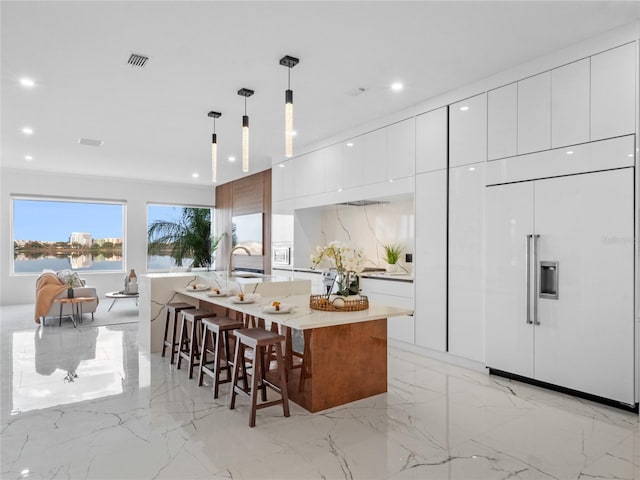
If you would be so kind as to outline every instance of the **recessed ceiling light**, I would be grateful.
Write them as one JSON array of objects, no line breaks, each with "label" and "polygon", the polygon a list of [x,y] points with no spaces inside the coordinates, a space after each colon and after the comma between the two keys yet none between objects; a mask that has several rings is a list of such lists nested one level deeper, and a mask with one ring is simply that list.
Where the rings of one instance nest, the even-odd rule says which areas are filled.
[{"label": "recessed ceiling light", "polygon": [[469,109],[469,107],[467,106],[462,106],[461,108],[460,106],[460,111],[468,111]]},{"label": "recessed ceiling light", "polygon": [[633,157],[634,155],[635,154],[631,153],[627,155],[629,157]]},{"label": "recessed ceiling light", "polygon": [[393,182],[394,180],[393,179],[389,179],[389,182]]},{"label": "recessed ceiling light", "polygon": [[390,87],[392,91],[399,91],[403,90],[403,84],[399,82],[393,82]]},{"label": "recessed ceiling light", "polygon": [[237,159],[233,156],[229,156],[228,159],[229,162],[235,162],[236,160]]},{"label": "recessed ceiling light", "polygon": [[285,168],[285,166],[282,162],[281,164],[279,164],[280,169],[281,168]]},{"label": "recessed ceiling light", "polygon": [[26,135],[30,135],[34,133],[33,129],[30,127],[23,127],[22,129],[22,133]]},{"label": "recessed ceiling light", "polygon": [[469,167],[469,171],[475,171],[475,167]]},{"label": "recessed ceiling light", "polygon": [[294,136],[296,136],[297,135],[297,131],[293,130],[292,132],[291,130],[291,135]]},{"label": "recessed ceiling light", "polygon": [[25,155],[24,159],[27,161],[29,161],[33,160],[33,157],[30,155]]},{"label": "recessed ceiling light", "polygon": [[198,178],[199,176],[199,174],[197,173],[193,173],[192,176],[194,178]]},{"label": "recessed ceiling light", "polygon": [[567,151],[566,154],[569,155],[573,155],[574,153],[574,152],[570,150],[571,151]]},{"label": "recessed ceiling light", "polygon": [[352,147],[355,145],[351,142],[349,142],[345,145],[348,147]]},{"label": "recessed ceiling light", "polygon": [[342,188],[338,188],[337,191],[338,192],[342,192],[343,189]]},{"label": "recessed ceiling light", "polygon": [[35,86],[35,84],[34,80],[31,79],[26,77],[24,77],[20,79],[20,84],[25,87],[30,88]]}]

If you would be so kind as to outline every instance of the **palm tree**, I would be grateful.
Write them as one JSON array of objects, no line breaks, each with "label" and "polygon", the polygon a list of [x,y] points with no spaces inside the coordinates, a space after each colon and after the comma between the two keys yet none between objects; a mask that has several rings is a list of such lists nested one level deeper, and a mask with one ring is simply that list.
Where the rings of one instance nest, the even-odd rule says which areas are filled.
[{"label": "palm tree", "polygon": [[193,258],[193,267],[210,267],[212,254],[217,248],[221,237],[216,238],[211,235],[211,210],[203,208],[182,208],[181,218],[177,221],[163,220],[156,220],[148,228],[148,254],[156,254],[167,248],[171,248],[171,255],[177,266],[181,266],[184,258]]}]

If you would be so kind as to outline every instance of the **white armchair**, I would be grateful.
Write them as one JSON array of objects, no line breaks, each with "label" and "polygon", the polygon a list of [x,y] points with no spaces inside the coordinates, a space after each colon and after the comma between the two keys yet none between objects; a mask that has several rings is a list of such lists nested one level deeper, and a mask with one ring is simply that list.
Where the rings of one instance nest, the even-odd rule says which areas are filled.
[{"label": "white armchair", "polygon": [[74,313],[91,313],[93,320],[93,313],[97,310],[98,299],[96,288],[87,286],[73,272],[74,281],[69,283],[78,285],[73,287],[73,297],[92,297],[92,301],[81,302],[76,304],[68,303],[56,303],[56,299],[61,298],[67,298],[68,294],[67,283],[60,278],[65,272],[44,271],[38,278],[36,282],[36,298],[35,319],[37,323],[44,323],[47,317],[57,317],[61,320],[61,316],[73,316]]}]

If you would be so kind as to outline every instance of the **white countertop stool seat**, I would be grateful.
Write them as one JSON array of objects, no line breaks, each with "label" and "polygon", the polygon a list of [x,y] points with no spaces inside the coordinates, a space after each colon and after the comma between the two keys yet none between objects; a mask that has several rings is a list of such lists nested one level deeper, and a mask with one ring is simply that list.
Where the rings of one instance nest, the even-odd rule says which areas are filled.
[{"label": "white countertop stool seat", "polygon": [[[286,338],[275,332],[268,331],[261,328],[246,328],[233,331],[236,338],[233,375],[230,404],[230,409],[234,409],[237,394],[242,394],[250,398],[251,404],[249,427],[255,427],[257,410],[271,406],[282,404],[285,418],[290,416],[287,385],[282,348],[282,343]],[[242,377],[246,379],[248,373],[244,360],[245,356],[244,351],[246,347],[252,348],[254,352],[251,370],[251,387],[249,391],[238,386],[238,380]],[[266,349],[275,346],[277,367],[276,376],[267,376],[269,363],[265,363]],[[267,387],[279,394],[281,398],[271,401],[267,401]],[[259,389],[262,394],[262,402],[258,404],[257,398]]]}]

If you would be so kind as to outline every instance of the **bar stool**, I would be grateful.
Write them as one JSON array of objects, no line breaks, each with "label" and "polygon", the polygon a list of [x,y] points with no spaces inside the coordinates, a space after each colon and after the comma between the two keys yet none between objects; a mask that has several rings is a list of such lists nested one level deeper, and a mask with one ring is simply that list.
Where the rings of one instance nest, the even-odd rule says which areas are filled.
[{"label": "bar stool", "polygon": [[[204,374],[211,376],[214,382],[213,391],[214,399],[218,398],[219,388],[220,384],[231,382],[232,378],[231,366],[233,365],[230,357],[229,338],[229,331],[236,329],[242,329],[244,325],[242,322],[226,317],[217,317],[202,320],[203,334],[198,381],[198,385],[202,387]],[[213,361],[207,363],[207,353],[213,353]],[[226,380],[220,380],[221,372],[226,370]],[[222,348],[224,348],[224,361],[223,363]]]},{"label": "bar stool", "polygon": [[[178,313],[183,310],[196,308],[193,305],[183,302],[165,303],[166,313],[165,326],[164,333],[162,355],[164,358],[167,346],[171,348],[170,364],[175,364],[175,356],[178,351],[179,342],[176,342],[177,327],[178,321]],[[169,324],[172,317],[173,320],[171,341],[168,340],[168,336]]]},{"label": "bar stool", "polygon": [[[201,321],[206,318],[213,318],[217,315],[215,313],[199,309],[191,309],[187,310],[183,310],[179,313],[182,317],[179,348],[178,355],[177,369],[181,368],[182,359],[185,359],[189,365],[189,379],[193,378],[193,367],[201,365],[195,363],[195,358],[200,359],[199,343],[198,338],[202,334]],[[186,324],[191,323],[190,327]]]},{"label": "bar stool", "polygon": [[[282,403],[285,418],[290,416],[286,378],[281,343],[286,338],[277,333],[258,328],[235,330],[236,343],[234,359],[234,365],[230,405],[230,409],[235,409],[236,394],[242,394],[248,396],[251,401],[251,408],[249,426],[255,427],[257,410]],[[280,388],[266,378],[265,363],[265,348],[275,346],[276,352],[277,369],[280,381]],[[240,388],[238,384],[241,368],[245,379],[247,374],[244,359],[244,353],[245,347],[253,348],[254,352],[251,371],[252,383],[250,391]],[[280,399],[273,401],[266,401],[266,386],[282,395]],[[262,397],[263,403],[257,404],[257,391],[262,389]],[[267,363],[267,371],[269,366]]]}]

